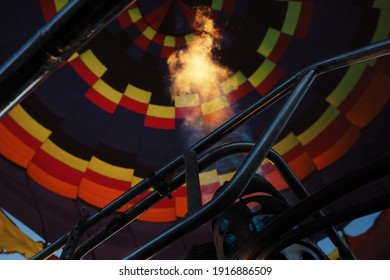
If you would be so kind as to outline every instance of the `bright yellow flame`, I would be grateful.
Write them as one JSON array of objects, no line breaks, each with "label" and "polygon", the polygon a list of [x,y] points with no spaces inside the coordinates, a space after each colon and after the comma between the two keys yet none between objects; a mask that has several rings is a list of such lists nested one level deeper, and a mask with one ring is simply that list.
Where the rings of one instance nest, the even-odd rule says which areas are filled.
[{"label": "bright yellow flame", "polygon": [[231,76],[231,72],[227,68],[220,65],[212,58],[213,38],[208,34],[196,37],[194,41],[189,45],[187,50],[182,50],[168,58],[168,63],[170,67],[172,79],[172,90],[174,96],[197,93],[202,101],[206,101],[211,98],[215,98],[221,94],[220,84],[226,80]]},{"label": "bright yellow flame", "polygon": [[[219,48],[219,44],[220,34],[216,28],[213,21],[210,17],[211,9],[207,7],[201,7],[196,10],[194,27],[198,33],[196,35],[193,41],[188,45],[187,49],[178,51],[172,54],[168,59],[171,81],[171,88],[172,98],[179,96],[195,94],[199,96],[200,103],[204,103],[224,95],[221,84],[227,81],[232,75],[231,71],[227,67],[221,66],[213,56],[213,50]],[[187,124],[192,126],[200,127],[198,121],[194,124],[189,117]],[[227,116],[231,114],[227,108],[225,117],[220,115],[218,119],[226,120]]]}]

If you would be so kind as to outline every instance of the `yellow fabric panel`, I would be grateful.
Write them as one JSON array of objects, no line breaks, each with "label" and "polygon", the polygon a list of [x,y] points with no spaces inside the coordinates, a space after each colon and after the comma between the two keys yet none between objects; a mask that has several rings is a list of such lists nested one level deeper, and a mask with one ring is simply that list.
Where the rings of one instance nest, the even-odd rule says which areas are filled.
[{"label": "yellow fabric panel", "polygon": [[148,91],[138,88],[130,84],[129,83],[125,91],[124,95],[139,102],[148,104],[150,101],[150,100],[152,93]]},{"label": "yellow fabric panel", "polygon": [[219,174],[218,176],[219,182],[221,186],[227,181],[228,181],[234,176],[235,172],[236,171],[232,172],[231,172],[223,174]]},{"label": "yellow fabric panel", "polygon": [[176,96],[175,99],[175,107],[179,108],[186,107],[190,107],[199,106],[200,104],[200,99],[198,94],[189,94],[187,95]]},{"label": "yellow fabric panel", "polygon": [[185,35],[185,40],[187,44],[188,44],[194,41],[195,37],[196,36],[192,33],[190,34]]},{"label": "yellow fabric panel", "polygon": [[270,54],[274,49],[279,39],[280,35],[280,31],[276,30],[272,28],[268,28],[267,32],[262,42],[257,51],[259,53],[265,57],[268,57]]},{"label": "yellow fabric panel", "polygon": [[134,23],[141,19],[142,18],[142,14],[138,7],[131,9],[128,10],[128,13],[133,23]]},{"label": "yellow fabric panel", "polygon": [[328,108],[320,118],[305,131],[299,135],[297,137],[302,144],[305,145],[309,143],[316,137],[324,130],[336,119],[339,114],[339,112],[336,108],[331,105]]},{"label": "yellow fabric panel", "polygon": [[220,181],[219,180],[218,174],[216,169],[214,169],[212,170],[200,173],[199,176],[201,186],[202,185],[206,185],[213,184]]},{"label": "yellow fabric panel", "polygon": [[44,142],[49,136],[51,133],[51,131],[47,129],[36,121],[24,110],[22,106],[18,105],[9,113],[9,114],[16,123],[31,135],[35,138],[39,140],[40,142]]},{"label": "yellow fabric panel", "polygon": [[213,0],[211,4],[211,6],[213,10],[217,10],[221,11],[222,9],[223,4],[223,0]]},{"label": "yellow fabric panel", "polygon": [[61,10],[65,5],[69,3],[69,0],[54,0],[54,4],[57,12]]},{"label": "yellow fabric panel", "polygon": [[274,143],[273,149],[281,155],[284,155],[294,147],[300,143],[298,139],[293,133],[289,133],[288,135],[275,144]]},{"label": "yellow fabric panel", "polygon": [[169,47],[175,47],[176,41],[175,37],[171,36],[165,36],[164,39],[163,45]]},{"label": "yellow fabric panel", "polygon": [[35,242],[31,239],[25,234],[6,216],[4,212],[0,210],[0,253],[12,254],[13,253],[18,253],[22,255],[28,259],[32,257],[37,253],[43,249],[43,242]]},{"label": "yellow fabric panel", "polygon": [[228,101],[225,96],[221,96],[219,97],[204,103],[201,106],[201,108],[203,115],[207,115],[213,113],[222,109],[226,107],[229,107],[230,105]]},{"label": "yellow fabric panel", "polygon": [[42,169],[32,162],[28,166],[27,172],[30,177],[47,189],[57,194],[68,198],[75,199],[77,198],[78,186],[67,183],[59,179],[54,177],[42,170]]},{"label": "yellow fabric panel", "polygon": [[113,165],[103,161],[96,157],[92,157],[92,158],[88,166],[89,169],[107,177],[127,182],[125,181],[131,182],[133,178],[134,172],[134,170]]},{"label": "yellow fabric panel", "polygon": [[175,108],[170,106],[165,106],[149,104],[147,112],[147,115],[155,117],[163,118],[174,119],[175,117]]},{"label": "yellow fabric panel", "polygon": [[294,35],[298,22],[300,13],[301,11],[302,3],[289,1],[288,4],[288,8],[285,19],[282,29],[282,33],[283,32],[289,35]]},{"label": "yellow fabric panel", "polygon": [[143,180],[145,179],[140,177],[134,176],[133,177],[132,182],[132,186],[134,186],[139,183]]},{"label": "yellow fabric panel", "polygon": [[35,150],[32,149],[28,146],[0,123],[0,154],[7,158],[11,161],[20,166],[26,168],[31,160],[35,154]]},{"label": "yellow fabric panel", "polygon": [[234,79],[238,84],[238,86],[240,86],[246,82],[247,81],[247,77],[240,71],[239,71],[235,73],[233,77]]},{"label": "yellow fabric panel", "polygon": [[261,84],[265,79],[274,69],[276,65],[271,61],[267,59],[266,59],[258,69],[252,75],[248,80],[255,88]]},{"label": "yellow fabric panel", "polygon": [[380,10],[380,15],[376,30],[374,34],[371,42],[373,43],[376,42],[386,39],[388,39],[390,32],[390,11],[384,10]]},{"label": "yellow fabric panel", "polygon": [[118,105],[122,97],[123,96],[121,92],[118,91],[113,88],[108,84],[102,80],[100,78],[93,86],[93,88],[103,96],[109,100]]},{"label": "yellow fabric panel", "polygon": [[381,72],[377,72],[370,84],[364,93],[351,109],[345,116],[354,124],[362,128],[369,124],[383,109],[388,103],[390,98],[389,89],[388,84],[389,86],[388,76]]},{"label": "yellow fabric panel", "polygon": [[390,1],[386,0],[375,0],[373,4],[373,7],[376,8],[381,9],[385,9],[389,10],[390,8]]},{"label": "yellow fabric panel", "polygon": [[335,248],[332,252],[328,254],[328,258],[331,260],[338,260],[340,259],[340,255],[338,249],[339,248]]},{"label": "yellow fabric panel", "polygon": [[79,171],[84,172],[86,169],[89,163],[89,161],[84,160],[77,157],[71,154],[59,147],[54,143],[51,140],[47,139],[49,140],[45,141],[41,147],[41,149],[59,161]]},{"label": "yellow fabric panel", "polygon": [[68,60],[68,62],[70,62],[79,57],[79,56],[78,52],[75,52],[75,54],[74,52]]},{"label": "yellow fabric panel", "polygon": [[155,36],[157,32],[152,27],[148,26],[147,26],[145,30],[143,31],[143,35],[150,40],[154,40],[153,39]]},{"label": "yellow fabric panel", "polygon": [[227,79],[226,81],[222,82],[220,86],[221,86],[222,91],[224,94],[228,94],[233,91],[235,90],[246,81],[246,77],[239,71],[237,73]]},{"label": "yellow fabric panel", "polygon": [[326,99],[326,100],[336,108],[345,100],[356,85],[358,81],[361,77],[367,65],[363,63],[361,63],[349,67],[347,71],[342,79],[337,86]]},{"label": "yellow fabric panel", "polygon": [[94,54],[91,50],[88,50],[83,53],[79,55],[80,58],[87,67],[88,67],[90,71],[100,78],[107,70],[107,69],[99,60]]}]

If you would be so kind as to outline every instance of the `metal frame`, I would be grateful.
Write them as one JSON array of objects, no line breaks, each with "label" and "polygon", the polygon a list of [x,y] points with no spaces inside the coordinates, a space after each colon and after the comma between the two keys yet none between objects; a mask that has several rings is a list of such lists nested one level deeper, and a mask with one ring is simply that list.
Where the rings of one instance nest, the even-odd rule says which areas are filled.
[{"label": "metal frame", "polygon": [[[331,228],[326,231],[344,259],[354,259],[354,254],[331,226],[368,213],[390,207],[388,196],[360,205],[348,208],[336,214],[324,215],[321,211],[322,207],[345,195],[371,182],[389,175],[389,158],[384,159],[355,172],[314,194],[310,195],[280,155],[271,148],[317,77],[328,72],[370,59],[390,54],[390,40],[386,40],[320,62],[304,69],[274,89],[264,97],[229,120],[172,161],[91,216],[86,215],[76,224],[75,228],[37,254],[33,259],[45,259],[64,246],[63,259],[76,259],[80,258],[132,221],[163,198],[167,197],[185,182],[193,199],[188,199],[188,215],[168,230],[123,258],[128,259],[142,259],[149,258],[192,230],[209,221],[233,204],[248,184],[259,166],[266,157],[271,161],[301,201],[269,224],[248,246],[237,253],[237,258],[266,258],[279,249],[310,233]],[[80,47],[101,30],[113,19],[136,0],[102,0],[98,2],[89,0],[70,1],[47,25],[41,29],[12,57],[0,69],[0,119],[18,104],[71,56]],[[243,153],[247,154],[234,176],[214,198],[205,205],[201,205],[199,180],[198,175],[199,171],[213,163],[235,153]],[[280,111],[264,130],[256,143],[233,143],[212,147],[239,127],[283,98],[286,99]],[[80,245],[78,243],[83,233],[102,219],[114,213],[120,208],[151,188],[155,190],[124,213],[119,214],[102,229]],[[313,214],[316,219],[297,228],[293,227]],[[340,188],[339,185],[348,183],[349,188]]]},{"label": "metal frame", "polygon": [[120,14],[137,0],[76,0],[70,2],[66,5],[9,59],[0,67],[0,119],[2,119],[12,108],[18,104],[53,73],[56,69],[65,63],[78,49],[92,38]]},{"label": "metal frame", "polygon": [[[389,175],[390,165],[390,157],[363,168],[312,195],[308,194],[301,183],[280,156],[271,149],[273,145],[317,77],[325,73],[357,63],[390,54],[390,40],[385,40],[323,61],[308,67],[281,84],[260,100],[232,118],[194,145],[188,150],[97,212],[77,225],[77,231],[81,234],[103,218],[113,213],[121,207],[149,189],[154,187],[154,191],[125,212],[120,214],[102,229],[80,245],[73,243],[72,250],[67,252],[66,258],[80,259],[87,253],[121,229],[133,221],[141,214],[163,198],[167,197],[187,180],[193,192],[199,194],[199,183],[193,174],[226,156],[236,153],[248,153],[232,178],[221,191],[216,194],[214,199],[204,205],[199,205],[199,197],[195,203],[189,202],[190,210],[185,218],[179,221],[172,227],[157,237],[127,255],[123,259],[149,259],[184,235],[209,221],[233,204],[248,184],[262,162],[267,157],[272,161],[293,190],[302,201],[281,215],[271,223],[253,240],[237,254],[237,258],[265,258],[271,255],[273,251],[290,243],[308,232],[325,229],[354,217],[389,207],[389,196],[383,198],[379,201],[368,203],[369,207],[356,206],[345,210],[342,215],[325,216],[320,211],[323,207],[341,197],[374,181]],[[280,111],[269,124],[255,143],[231,143],[211,149],[216,143],[283,97],[287,97]],[[75,234],[72,230],[37,254],[33,259],[45,259],[65,245]],[[329,229],[328,233],[344,258],[354,259],[354,255],[334,229]],[[293,231],[294,226],[317,212],[318,219]],[[339,188],[341,183],[348,183],[348,187]],[[275,242],[275,236],[279,236],[281,241]],[[293,234],[285,236],[286,232]]]}]

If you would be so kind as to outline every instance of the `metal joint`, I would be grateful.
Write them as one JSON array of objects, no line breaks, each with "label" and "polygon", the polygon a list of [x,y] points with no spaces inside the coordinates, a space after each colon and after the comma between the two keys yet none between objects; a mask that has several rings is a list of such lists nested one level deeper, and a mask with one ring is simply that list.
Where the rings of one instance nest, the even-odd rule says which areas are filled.
[{"label": "metal joint", "polygon": [[174,198],[173,197],[170,191],[170,184],[165,181],[158,181],[154,184],[153,185],[153,189],[162,197],[167,197],[170,199]]},{"label": "metal joint", "polygon": [[60,259],[64,259],[67,260],[72,259],[72,257],[74,253],[82,235],[84,231],[83,229],[85,222],[90,215],[87,209],[83,208],[82,210],[83,214],[74,228],[70,233],[67,239],[67,241],[65,245],[61,254]]}]

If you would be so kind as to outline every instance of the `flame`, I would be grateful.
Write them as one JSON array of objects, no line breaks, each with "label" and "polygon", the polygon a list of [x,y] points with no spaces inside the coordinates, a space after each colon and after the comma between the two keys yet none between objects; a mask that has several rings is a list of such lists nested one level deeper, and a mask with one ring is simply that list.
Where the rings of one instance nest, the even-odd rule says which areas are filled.
[{"label": "flame", "polygon": [[[195,32],[195,38],[185,49],[177,51],[167,59],[170,73],[172,99],[176,101],[179,97],[188,96],[189,100],[196,100],[201,107],[203,116],[209,115],[209,123],[203,121],[203,124],[216,125],[221,121],[226,120],[231,114],[230,104],[227,99],[221,87],[221,84],[232,83],[232,73],[228,68],[221,65],[213,55],[213,50],[220,48],[219,43],[221,36],[219,31],[215,26],[213,19],[211,17],[211,8],[203,6],[196,8],[194,25]],[[199,129],[200,124],[198,119],[191,117],[186,118],[186,124],[192,128]],[[218,103],[219,110],[216,115],[210,113],[209,104],[213,104]],[[194,106],[192,104],[187,106]]]}]

